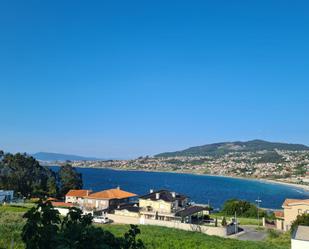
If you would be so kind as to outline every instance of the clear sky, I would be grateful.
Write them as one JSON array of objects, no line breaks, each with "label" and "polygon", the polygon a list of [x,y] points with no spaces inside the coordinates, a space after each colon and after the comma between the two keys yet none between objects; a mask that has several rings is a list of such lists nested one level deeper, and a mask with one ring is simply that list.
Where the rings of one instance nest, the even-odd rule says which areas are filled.
[{"label": "clear sky", "polygon": [[79,154],[106,158],[131,157],[181,149],[191,146],[224,141],[258,139],[309,144],[309,1],[262,0],[252,1],[126,1],[23,1],[5,0],[0,2],[0,148],[6,151],[36,152],[42,151]]}]

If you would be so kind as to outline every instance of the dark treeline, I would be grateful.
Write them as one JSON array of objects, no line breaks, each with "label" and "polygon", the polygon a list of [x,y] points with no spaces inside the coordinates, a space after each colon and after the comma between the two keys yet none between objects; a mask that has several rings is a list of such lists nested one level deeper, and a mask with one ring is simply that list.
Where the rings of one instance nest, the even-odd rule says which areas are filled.
[{"label": "dark treeline", "polygon": [[100,227],[92,225],[92,214],[83,215],[81,210],[77,208],[71,208],[65,217],[61,218],[59,212],[51,207],[53,206],[48,202],[40,202],[36,206],[23,215],[27,220],[22,232],[22,238],[25,244],[26,249],[82,249],[86,248],[97,249],[145,249],[143,242],[136,237],[140,234],[140,229],[134,225],[121,237],[117,237],[110,232],[104,230]]},{"label": "dark treeline", "polygon": [[0,150],[0,189],[14,190],[15,195],[22,197],[39,197],[41,198],[46,196],[53,197],[62,197],[70,189],[79,189],[83,188],[82,177],[71,165],[67,164],[61,168],[58,172],[55,172],[46,167],[40,165],[39,162],[32,157],[26,154],[17,153],[17,154],[4,153]]}]

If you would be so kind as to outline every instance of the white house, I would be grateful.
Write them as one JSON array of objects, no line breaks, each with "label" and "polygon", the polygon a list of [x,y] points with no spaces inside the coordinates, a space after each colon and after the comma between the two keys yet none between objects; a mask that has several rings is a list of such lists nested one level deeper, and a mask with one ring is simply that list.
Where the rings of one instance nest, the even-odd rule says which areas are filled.
[{"label": "white house", "polygon": [[308,249],[309,247],[309,226],[303,226],[299,225],[293,234],[291,240],[291,249]]}]

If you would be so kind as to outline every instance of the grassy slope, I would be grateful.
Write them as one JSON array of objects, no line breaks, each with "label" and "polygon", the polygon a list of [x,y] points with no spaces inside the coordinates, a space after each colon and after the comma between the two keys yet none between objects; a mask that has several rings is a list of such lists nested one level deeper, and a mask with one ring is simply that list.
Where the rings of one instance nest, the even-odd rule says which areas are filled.
[{"label": "grassy slope", "polygon": [[[259,222],[260,226],[262,225],[262,217],[258,223],[258,218],[249,218],[241,217],[237,217],[238,221],[240,224],[241,225],[258,225]],[[226,217],[227,220],[230,220],[235,217],[229,216],[224,215],[226,214],[219,212],[221,213],[214,213],[210,215],[211,218],[215,218],[222,219],[222,217]]]},{"label": "grassy slope", "polygon": [[[146,248],[151,249],[157,248],[164,249],[223,249],[244,249],[242,248],[251,249],[289,249],[289,237],[284,237],[274,238],[266,242],[248,242],[231,239],[225,239],[213,236],[208,236],[203,234],[155,226],[139,226],[142,233],[139,237],[144,241]],[[9,248],[12,238],[14,238],[14,249],[23,249],[24,247],[20,237],[21,230],[25,222],[22,218],[22,215],[25,210],[24,208],[14,207],[8,207],[0,206],[0,249]],[[117,236],[121,236],[128,230],[129,226],[127,225],[103,225],[102,228],[110,231]]]},{"label": "grassy slope", "polygon": [[[279,238],[275,239],[275,237],[272,241],[264,242],[240,241],[233,239],[224,239],[219,237],[213,236],[209,236],[204,234],[173,229],[163,227],[151,226],[143,226],[139,226],[142,233],[140,237],[143,241],[148,249],[153,249],[157,248],[164,249],[194,249],[192,248],[201,249],[244,249],[242,248],[251,249],[289,249],[289,240],[285,240],[280,238],[280,243],[277,242]],[[129,226],[125,225],[104,225],[103,227],[116,235],[120,235],[124,233],[128,230]]]}]

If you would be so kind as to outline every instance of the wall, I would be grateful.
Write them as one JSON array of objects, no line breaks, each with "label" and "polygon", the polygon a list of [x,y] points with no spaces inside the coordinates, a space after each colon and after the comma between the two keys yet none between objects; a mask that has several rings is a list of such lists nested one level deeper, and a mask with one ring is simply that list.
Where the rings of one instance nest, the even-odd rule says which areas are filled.
[{"label": "wall", "polygon": [[141,208],[146,208],[148,206],[152,207],[152,209],[154,212],[157,211],[161,213],[171,213],[171,203],[166,202],[162,200],[156,200],[156,201],[140,199],[139,202],[140,209]]},{"label": "wall", "polygon": [[133,224],[154,225],[168,227],[178,229],[190,231],[195,231],[203,233],[210,235],[214,235],[222,237],[225,237],[235,232],[235,227],[233,226],[228,226],[227,228],[223,227],[216,227],[202,226],[177,222],[173,222],[156,220],[147,219],[130,217],[117,215],[108,214],[107,217],[116,223],[127,224]]},{"label": "wall", "polygon": [[115,210],[115,215],[127,216],[132,217],[137,217],[137,218],[139,217],[139,213],[135,212],[129,212],[128,210],[124,209],[122,210]]},{"label": "wall", "polygon": [[59,211],[60,215],[65,216],[68,214],[69,210],[70,209],[64,208],[54,207],[54,209]]},{"label": "wall", "polygon": [[309,205],[301,204],[299,205],[295,205],[287,207],[284,208],[284,229],[285,231],[289,230],[292,223],[297,217],[297,215],[307,212],[309,213]]},{"label": "wall", "polygon": [[305,241],[299,240],[291,239],[291,249],[308,249],[309,247],[309,241]]}]

